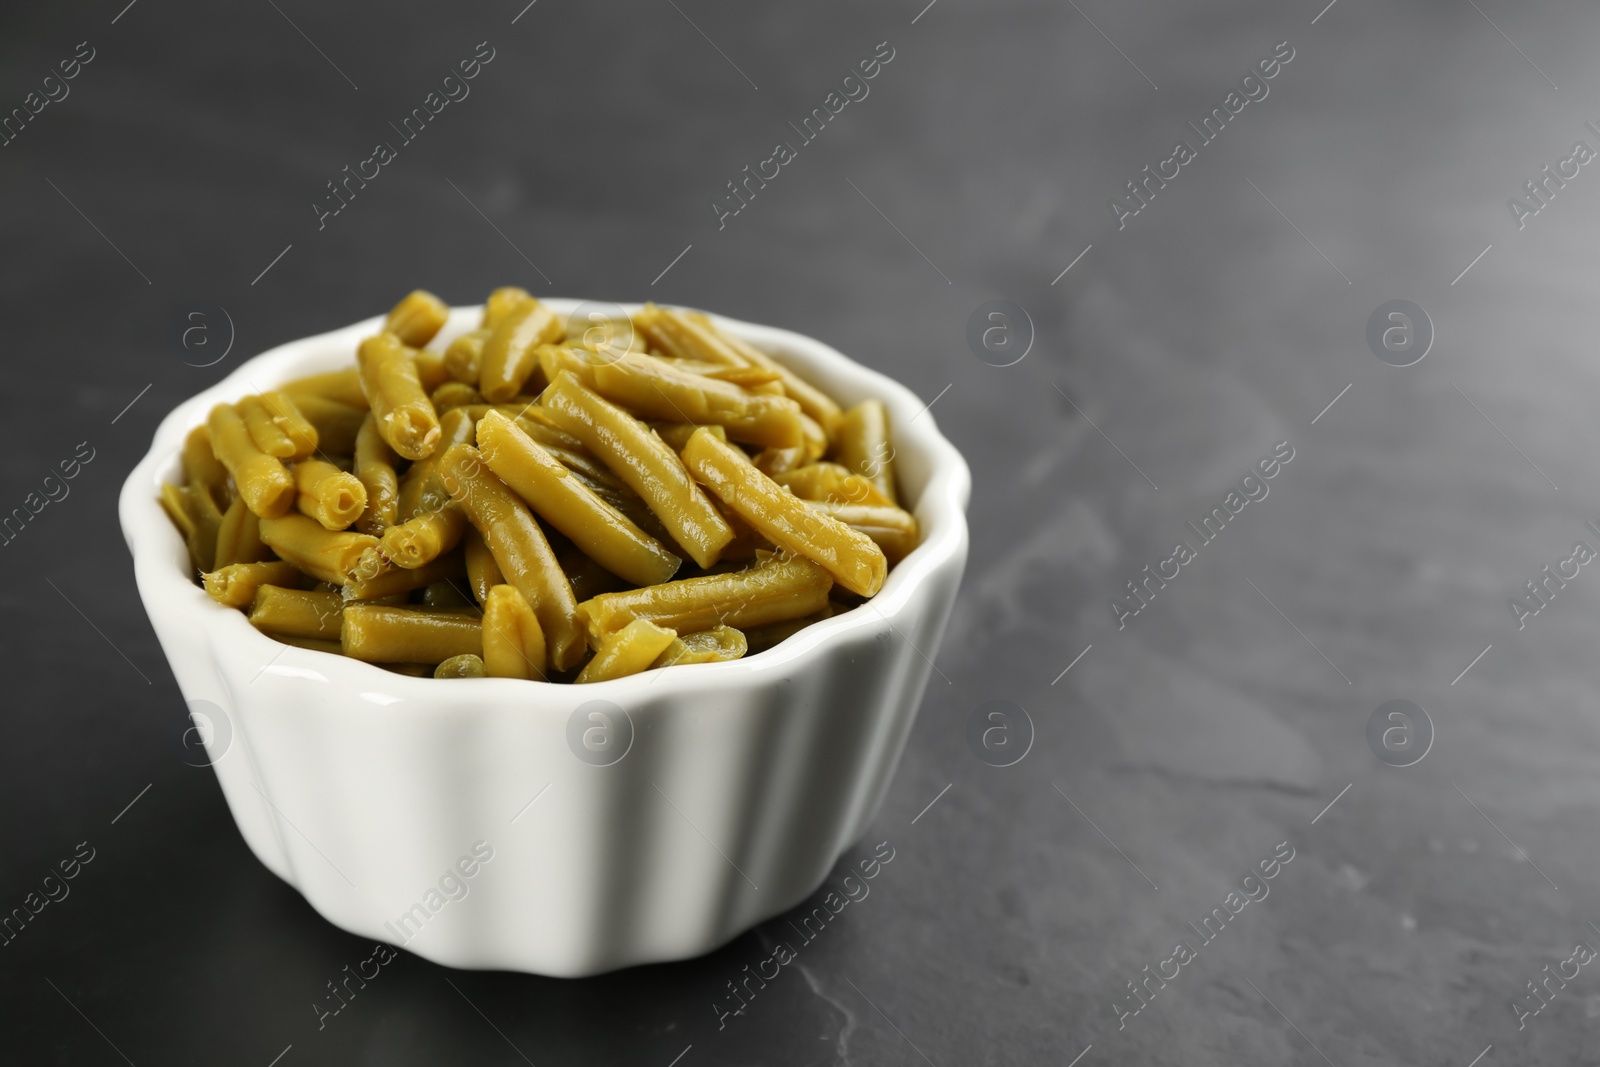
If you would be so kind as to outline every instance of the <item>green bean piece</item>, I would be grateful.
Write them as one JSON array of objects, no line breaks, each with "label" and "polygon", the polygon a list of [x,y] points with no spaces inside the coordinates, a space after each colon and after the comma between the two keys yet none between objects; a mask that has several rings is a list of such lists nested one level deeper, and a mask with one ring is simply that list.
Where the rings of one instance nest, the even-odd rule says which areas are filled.
[{"label": "green bean piece", "polygon": [[373,663],[426,664],[435,665],[459,655],[482,655],[482,627],[478,618],[463,614],[420,611],[406,608],[361,604],[346,604],[342,614],[341,646],[345,655]]},{"label": "green bean piece", "polygon": [[736,384],[752,392],[783,396],[788,395],[783,387],[782,376],[775,369],[753,365],[743,367],[722,367],[696,371],[704,375]]},{"label": "green bean piece", "polygon": [[755,529],[738,514],[724,507],[724,515],[735,532],[735,537],[724,550],[719,563],[738,562],[747,563],[763,551],[772,551],[775,547],[772,542]]},{"label": "green bean piece", "polygon": [[784,486],[804,500],[843,504],[853,504],[892,507],[894,503],[880,491],[870,479],[837,463],[821,462],[809,464],[796,470],[772,475],[774,481]]},{"label": "green bean piece", "polygon": [[753,655],[771,648],[811,625],[831,617],[841,609],[830,600],[820,610],[804,617],[752,627],[745,632],[748,646],[747,655]]},{"label": "green bean piece", "polygon": [[823,512],[817,511],[760,472],[742,451],[702,430],[693,435],[683,452],[684,461],[691,473],[730,509],[776,545],[812,559],[827,569],[841,585],[864,596],[873,596],[884,583],[888,564],[884,553],[871,538]]},{"label": "green bean piece", "polygon": [[363,552],[370,548],[376,550],[379,543],[377,537],[352,531],[330,531],[308,516],[296,512],[276,518],[264,518],[259,526],[262,540],[283,559],[291,562],[313,577],[338,585],[345,585],[355,574]]},{"label": "green bean piece", "polygon": [[298,510],[315,519],[327,530],[343,530],[352,525],[366,510],[367,496],[364,484],[356,477],[321,459],[307,459],[296,463],[292,471],[298,493],[296,503]]},{"label": "green bean piece", "polygon": [[515,419],[525,418],[531,411],[537,410],[538,397],[524,394],[519,394],[507,402],[498,404],[482,403],[464,405],[460,408],[477,421],[490,411],[496,411]]},{"label": "green bean piece", "polygon": [[386,531],[381,538],[381,550],[384,556],[400,567],[410,569],[418,568],[455,548],[465,532],[467,520],[461,509],[453,503],[447,502],[435,510],[424,512]]},{"label": "green bean piece", "polygon": [[492,588],[484,605],[483,624],[483,662],[487,676],[516,678],[532,680],[546,680],[547,658],[546,640],[536,614],[521,593],[512,585],[502,584]]},{"label": "green bean piece", "polygon": [[547,642],[552,665],[559,671],[575,667],[585,651],[583,632],[576,615],[576,602],[570,585],[544,535],[527,507],[485,464],[477,449],[467,445],[454,445],[441,458],[437,471],[440,482],[481,534],[505,579],[522,593],[536,613]]},{"label": "green bean piece", "polygon": [[362,389],[357,368],[350,367],[340,370],[296,378],[279,386],[279,390],[292,395],[299,406],[303,403],[302,397],[308,395],[365,410],[368,402]]},{"label": "green bean piece", "polygon": [[196,538],[191,550],[201,565],[202,571],[214,568],[222,515],[212,494],[203,486],[186,487],[185,492],[189,498],[196,523]]},{"label": "green bean piece", "polygon": [[316,430],[304,416],[290,395],[281,391],[269,391],[256,398],[262,408],[270,418],[279,435],[288,441],[291,450],[285,458],[298,459],[311,455],[318,449],[319,440]]},{"label": "green bean piece", "polygon": [[480,324],[480,328],[492,331],[512,310],[523,302],[533,298],[526,290],[520,287],[501,287],[492,291],[485,303]]},{"label": "green bean piece", "polygon": [[408,294],[388,313],[383,327],[384,331],[394,334],[405,344],[413,348],[420,348],[426,345],[448,321],[449,309],[438,297],[428,291],[417,289]]},{"label": "green bean piece", "polygon": [[483,348],[479,387],[485,398],[492,403],[503,403],[517,395],[539,364],[538,346],[562,338],[565,329],[553,311],[530,296],[510,309],[493,329]]},{"label": "green bean piece", "polygon": [[439,442],[441,434],[438,417],[419,379],[414,353],[394,334],[380,333],[361,342],[357,354],[362,386],[382,436],[398,454],[407,459],[420,460],[432,453]]},{"label": "green bean piece", "polygon": [[486,602],[489,591],[496,585],[504,583],[505,579],[481,534],[470,523],[463,540],[464,559],[468,584],[477,602],[481,605]]},{"label": "green bean piece", "polygon": [[[581,477],[585,484],[601,486],[615,493],[625,493],[636,496],[631,489],[604,464],[595,458],[581,443],[578,449],[550,446],[546,446],[546,451],[568,469]],[[519,420],[518,425],[523,425],[527,420]]]},{"label": "green bean piece", "polygon": [[441,416],[444,412],[453,408],[485,403],[483,398],[474,385],[458,381],[447,381],[431,392],[430,401]]},{"label": "green bean piece", "polygon": [[235,409],[243,420],[254,444],[262,451],[281,460],[292,459],[295,455],[295,446],[282,428],[273,420],[272,415],[259,396],[247,396],[235,403]]},{"label": "green bean piece", "polygon": [[424,392],[430,394],[451,379],[444,362],[443,354],[427,349],[413,350],[413,361],[417,370],[419,384]]},{"label": "green bean piece", "polygon": [[550,450],[559,449],[591,458],[580,439],[557,428],[542,407],[535,405],[526,408],[515,417],[518,425],[530,438]]},{"label": "green bean piece", "polygon": [[621,579],[563,538],[560,542],[552,545],[560,565],[572,586],[575,598],[580,602],[605,592],[612,592],[627,588],[632,584]]},{"label": "green bean piece", "polygon": [[369,413],[364,401],[358,407],[311,393],[292,394],[296,407],[315,430],[318,438],[318,452],[325,458],[352,454],[358,432]]},{"label": "green bean piece", "polygon": [[[624,481],[617,477],[605,464],[595,457],[580,440],[575,447],[569,447],[564,444],[547,444],[530,432],[530,437],[541,444],[549,454],[558,460],[591,487],[600,486],[614,493],[624,493],[635,496]],[[517,419],[516,424],[525,432],[533,423],[526,419]],[[560,431],[554,431],[564,437],[571,437]]]},{"label": "green bean piece", "polygon": [[367,583],[386,573],[397,569],[389,559],[381,551],[381,537],[378,544],[365,547],[362,551],[355,566],[350,575],[350,579],[342,590],[348,596],[352,596],[347,591],[352,584]]},{"label": "green bean piece", "polygon": [[644,334],[652,346],[672,358],[701,362],[730,367],[744,366],[749,362],[721,339],[677,309],[664,308],[648,302],[634,317],[635,323]]},{"label": "green bean piece", "polygon": [[281,643],[305,649],[339,655],[343,655],[341,643],[337,640],[329,640],[314,638],[307,638],[285,635],[273,635],[275,640]]},{"label": "green bean piece", "polygon": [[551,449],[551,453],[561,460],[590,491],[625,516],[642,530],[663,544],[675,544],[675,538],[642,498],[601,464],[599,472],[604,477],[596,479],[589,469],[596,465],[591,460],[577,466],[567,451]]},{"label": "green bean piece", "polygon": [[635,619],[619,630],[603,637],[594,656],[584,667],[575,680],[575,684],[589,684],[627,676],[646,670],[677,638],[676,632],[644,619]]},{"label": "green bean piece", "polygon": [[[196,527],[196,520],[188,487],[162,482],[160,501],[163,509],[188,544],[192,545]],[[190,552],[192,558],[194,554],[191,546]]]},{"label": "green bean piece", "polygon": [[379,536],[398,521],[399,490],[396,469],[398,457],[379,432],[376,421],[368,412],[353,444],[353,471],[365,490],[367,505],[356,525],[361,532]]},{"label": "green bean piece", "polygon": [[460,611],[478,611],[478,606],[463,590],[463,585],[456,580],[444,580],[431,583],[423,589],[422,603],[431,610]]},{"label": "green bean piece", "polygon": [[260,450],[251,438],[245,423],[233,406],[224,403],[216,405],[209,414],[207,424],[217,457],[232,476],[239,493],[253,512],[262,518],[274,518],[284,515],[294,505],[296,490],[292,476],[282,462]]},{"label": "green bean piece", "polygon": [[564,344],[589,350],[609,359],[619,358],[627,351],[646,352],[647,342],[628,317],[610,318],[591,310],[586,323],[569,317],[565,323],[565,335]]},{"label": "green bean piece", "polygon": [[335,640],[340,637],[344,602],[338,594],[289,588],[265,583],[257,589],[250,608],[249,620],[257,629],[274,636],[289,636]]},{"label": "green bean piece", "polygon": [[202,486],[176,486],[169,483],[162,483],[161,500],[163,508],[184,538],[193,572],[202,573],[214,567],[216,543],[220,520],[210,493]]},{"label": "green bean piece", "polygon": [[829,434],[841,413],[840,407],[831,397],[761,350],[717,326],[705,314],[646,305],[639,317],[641,329],[656,347],[672,356],[734,366],[742,364],[759,368],[777,374],[786,395],[798,403],[805,414],[814,420]]},{"label": "green bean piece", "polygon": [[223,514],[218,526],[213,568],[219,568],[234,564],[262,561],[271,558],[271,552],[259,536],[259,518],[247,507],[242,499],[236,497]]},{"label": "green bean piece", "polygon": [[[341,592],[346,601],[373,601],[406,594],[441,581],[459,580],[465,576],[465,567],[461,554],[451,553],[416,568],[385,567],[370,570],[344,584]],[[374,556],[380,556],[378,550],[374,549]]]},{"label": "green bean piece", "polygon": [[311,581],[294,564],[279,560],[224,565],[203,575],[203,587],[212,599],[228,607],[248,609],[260,588],[267,585],[297,588],[306,586]]},{"label": "green bean piece", "polygon": [[808,462],[807,450],[803,445],[784,449],[767,448],[761,451],[752,459],[756,468],[770,477],[775,477],[780,474],[792,472],[800,468]]},{"label": "green bean piece", "polygon": [[563,371],[570,372],[588,388],[593,388],[594,382],[593,372],[596,365],[603,361],[599,354],[587,349],[560,345],[545,344],[540,346],[537,352],[542,372],[546,381],[551,382]]},{"label": "green bean piece", "polygon": [[433,677],[440,679],[482,678],[487,676],[484,659],[477,655],[468,653],[451,657],[441,662],[434,670]]},{"label": "green bean piece", "polygon": [[638,586],[669,580],[683,561],[588,489],[561,463],[505,416],[492,411],[477,424],[478,449],[489,469],[529,504],[534,511],[607,570]]},{"label": "green bean piece", "polygon": [[804,437],[802,463],[809,464],[821,459],[831,446],[831,437],[818,422],[802,412],[800,420]]},{"label": "green bean piece", "polygon": [[637,418],[582,386],[575,377],[563,372],[544,394],[543,410],[557,426],[577,438],[649,506],[682,549],[701,567],[710,567],[733,537],[733,530],[688,473],[678,455]]},{"label": "green bean piece", "polygon": [[594,367],[594,391],[638,415],[658,420],[721,424],[730,438],[767,447],[791,447],[805,444],[806,430],[798,403],[786,397],[750,393],[733,384],[682,372],[666,361],[652,356],[630,355],[621,360]]},{"label": "green bean piece", "polygon": [[697,320],[727,347],[751,363],[775,372],[784,386],[785,394],[798,403],[805,414],[816,422],[829,438],[833,434],[833,429],[842,413],[840,406],[829,396],[786,366],[754,346],[712,323],[707,316],[693,312],[688,316],[692,321]]},{"label": "green bean piece", "polygon": [[[690,423],[652,422],[648,424],[675,452],[680,452],[696,430],[702,428],[702,424]],[[719,425],[705,424],[706,428],[719,436],[723,441],[727,439],[726,431]]]},{"label": "green bean piece", "polygon": [[807,616],[825,606],[832,580],[826,569],[806,558],[767,556],[746,570],[678,580],[659,585],[596,596],[578,606],[593,645],[637,618],[647,619],[679,632],[694,632],[724,625],[740,629]]},{"label": "green bean piece", "polygon": [[897,504],[893,459],[894,450],[890,442],[887,407],[879,400],[866,400],[847,410],[839,420],[835,444],[837,461],[849,470],[868,478],[891,505]]},{"label": "green bean piece", "polygon": [[441,437],[438,446],[429,457],[412,464],[401,479],[397,513],[401,519],[409,519],[425,511],[434,509],[448,495],[437,485],[434,475],[439,459],[454,444],[472,444],[475,432],[475,421],[466,408],[455,408],[443,413],[440,419]]},{"label": "green bean piece", "polygon": [[763,392],[775,395],[785,395],[781,383],[781,377],[775,370],[747,364],[733,365],[669,356],[658,356],[681,371],[733,383],[753,392]]},{"label": "green bean piece", "polygon": [[919,528],[914,516],[899,507],[817,502],[807,502],[807,506],[833,518],[868,536],[877,544],[891,564],[899,562],[919,544]]},{"label": "green bean piece", "polygon": [[729,626],[719,626],[712,629],[684,635],[674,639],[649,667],[653,669],[669,666],[735,660],[745,655],[748,645],[744,632]]},{"label": "green bean piece", "polygon": [[229,499],[228,471],[217,458],[213,450],[209,430],[204,423],[193,428],[186,437],[181,456],[185,486],[202,485],[220,506]]},{"label": "green bean piece", "polygon": [[487,329],[479,329],[459,336],[446,347],[443,358],[446,371],[451,380],[471,386],[475,390],[481,375],[482,355],[483,347],[491,332]]}]

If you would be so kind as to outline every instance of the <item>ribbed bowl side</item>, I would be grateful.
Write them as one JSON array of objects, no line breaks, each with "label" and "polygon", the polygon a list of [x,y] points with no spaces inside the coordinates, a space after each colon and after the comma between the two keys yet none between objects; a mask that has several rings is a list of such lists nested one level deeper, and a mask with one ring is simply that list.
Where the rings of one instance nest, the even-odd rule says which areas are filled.
[{"label": "ribbed bowl side", "polygon": [[[701,954],[808,897],[860,832],[883,794],[932,668],[915,647],[936,638],[927,624],[902,636],[885,626],[834,642],[821,656],[708,687],[693,697],[664,693],[626,708],[635,728],[632,747],[611,766],[592,766],[573,756],[566,739],[568,717],[586,698],[576,687],[564,708],[504,701],[487,706],[463,684],[427,703],[335,689],[286,656],[264,670],[248,650],[217,663],[209,677],[253,679],[226,692],[195,665],[229,651],[162,641],[186,667],[179,680],[187,698],[219,703],[231,724],[232,740],[214,766],[250,848],[329,920],[352,932],[395,943],[446,965],[576,975]],[[928,582],[919,621],[947,615],[954,580]],[[479,841],[493,853],[470,878],[448,873]]]}]

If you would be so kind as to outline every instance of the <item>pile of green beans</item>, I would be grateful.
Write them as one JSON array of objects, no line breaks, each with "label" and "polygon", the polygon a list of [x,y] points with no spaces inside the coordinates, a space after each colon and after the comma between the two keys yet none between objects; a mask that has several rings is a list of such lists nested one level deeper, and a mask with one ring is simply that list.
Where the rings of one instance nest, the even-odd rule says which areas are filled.
[{"label": "pile of green beans", "polygon": [[677,665],[731,660],[762,649],[877,594],[890,568],[918,544],[917,520],[899,505],[886,407],[870,399],[847,410],[788,368],[695,312],[647,305],[629,318],[570,322],[524,290],[510,286],[489,294],[479,328],[438,345],[449,310],[434,294],[414,290],[391,310],[381,331],[359,343],[352,368],[286,381],[275,390],[216,405],[184,441],[181,484],[162,486],[162,504],[186,540],[194,576],[214,600],[243,611],[260,631],[288,644],[357,658],[404,674],[589,683]]}]

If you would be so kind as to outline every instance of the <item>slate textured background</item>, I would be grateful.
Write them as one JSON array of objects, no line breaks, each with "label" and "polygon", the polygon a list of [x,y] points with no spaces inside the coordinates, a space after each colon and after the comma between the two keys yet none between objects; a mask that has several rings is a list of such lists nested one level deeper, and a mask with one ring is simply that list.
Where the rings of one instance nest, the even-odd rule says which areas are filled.
[{"label": "slate textured background", "polygon": [[[95,858],[0,954],[5,1057],[32,1063],[915,1063],[1254,1063],[1569,1064],[1599,1059],[1600,982],[1587,967],[1519,1030],[1510,1001],[1597,931],[1595,588],[1587,567],[1520,630],[1507,598],[1596,534],[1594,303],[1599,178],[1585,165],[1520,230],[1506,202],[1580,140],[1600,149],[1595,9],[1579,2],[1003,3],[740,5],[722,0],[350,5],[97,2],[8,7],[0,20],[0,108],[14,108],[86,40],[95,58],[0,154],[0,300],[8,349],[0,426],[0,511],[20,505],[84,441],[95,458],[0,554],[7,681],[0,773],[0,911],[17,907],[83,841]],[[417,284],[462,304],[507,281],[562,295],[680,302],[808,332],[911,385],[974,467],[973,559],[920,721],[868,842],[897,850],[871,890],[721,1031],[710,1004],[784,932],[779,919],[705,959],[576,982],[444,970],[403,955],[319,1032],[311,1003],[373,948],[330,927],[246,853],[209,772],[183,765],[184,707],[139,605],[113,511],[116,492],[164,412],[258,350],[371,315]],[[1295,58],[1122,230],[1107,201],[1285,40]],[[1109,604],[1281,440],[1295,459],[1122,630]],[[720,231],[712,200],[885,40],[895,57],[826,130]],[[312,203],[485,40],[495,59],[353,202],[319,229]],[[1118,998],[1282,841],[1296,857],[1146,1008],[1119,1021]],[[963,740],[969,715],[988,699],[1026,707],[1036,734],[1026,759],[1004,770],[982,764]],[[1393,298],[1422,305],[1438,336],[1420,364],[1396,369],[1367,349],[1367,318]],[[1394,698],[1424,706],[1437,736],[1420,764],[1385,766],[1364,738],[1373,709]],[[996,297],[1024,306],[1036,336],[1020,364],[987,366],[964,340],[973,309]],[[184,315],[222,308],[236,333],[226,360],[177,342]]]}]

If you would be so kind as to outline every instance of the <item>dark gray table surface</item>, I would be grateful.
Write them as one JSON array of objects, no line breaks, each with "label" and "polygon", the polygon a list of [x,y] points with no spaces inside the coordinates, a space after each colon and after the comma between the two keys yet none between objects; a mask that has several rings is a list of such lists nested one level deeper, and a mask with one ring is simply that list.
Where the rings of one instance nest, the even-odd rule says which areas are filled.
[{"label": "dark gray table surface", "polygon": [[[1600,975],[1550,979],[1537,1016],[1528,986],[1600,938],[1595,644],[1600,579],[1586,566],[1521,627],[1509,600],[1582,541],[1599,548],[1594,307],[1600,169],[1571,162],[1534,202],[1523,185],[1600,141],[1599,12],[1582,2],[1000,3],[738,5],[724,0],[345,5],[101,1],[8,7],[0,19],[0,109],[63,91],[0,147],[0,301],[5,329],[0,512],[22,505],[81,444],[94,455],[69,488],[1,549],[6,725],[0,756],[0,913],[19,906],[82,841],[94,852],[69,889],[0,949],[0,1060],[22,1063],[938,1064],[1255,1063],[1574,1064],[1600,1059]],[[973,466],[972,561],[917,725],[868,841],[889,840],[898,855],[864,900],[721,1030],[712,1005],[782,920],[703,959],[579,981],[450,971],[405,955],[319,1032],[313,1000],[372,947],[331,927],[247,853],[209,771],[184,765],[185,707],[137,598],[113,503],[162,414],[259,350],[372,315],[418,284],[463,304],[506,282],[558,295],[686,303],[813,334],[914,389]],[[477,78],[320,230],[315,203],[482,41],[494,54]],[[883,42],[894,58],[722,229],[712,203]],[[1025,707],[1036,736],[1014,767],[986,766],[964,740],[969,716],[990,699]],[[1437,336],[1421,363],[1388,366],[1367,345],[1368,317],[1396,298],[1422,306]],[[1035,338],[1021,363],[989,366],[967,344],[968,318],[991,298],[1025,307]],[[1420,763],[1392,767],[1366,739],[1374,709],[1399,698],[1425,708],[1435,739]],[[1295,456],[1209,544],[1188,530],[1281,441]],[[1121,229],[1108,200],[1184,138],[1197,152]],[[1190,131],[1278,44],[1293,55],[1209,144]],[[1109,603],[1183,538],[1197,554],[1124,628]],[[1192,929],[1276,848],[1294,857],[1211,943]],[[215,346],[184,349],[178,324],[206,311]],[[1179,969],[1136,1016],[1128,982]],[[94,57],[65,85],[44,78],[76,52]]]}]

